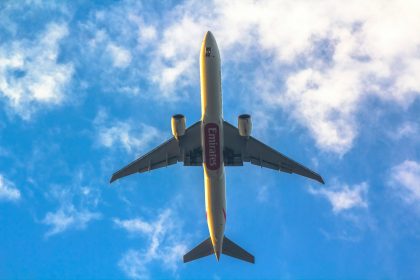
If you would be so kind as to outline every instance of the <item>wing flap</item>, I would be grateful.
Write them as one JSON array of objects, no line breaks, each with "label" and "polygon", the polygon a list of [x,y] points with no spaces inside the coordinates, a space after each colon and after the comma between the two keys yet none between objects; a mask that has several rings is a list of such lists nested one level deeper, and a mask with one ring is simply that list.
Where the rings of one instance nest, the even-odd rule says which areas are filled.
[{"label": "wing flap", "polygon": [[[120,178],[136,173],[141,173],[175,164],[180,161],[184,161],[185,165],[201,165],[201,156],[197,157],[197,152],[191,153],[194,151],[201,150],[200,126],[200,122],[197,122],[187,129],[184,136],[182,136],[179,142],[173,137],[168,140],[153,150],[137,159],[113,174],[110,181],[111,183]],[[191,154],[195,157],[192,157],[186,156]]]},{"label": "wing flap", "polygon": [[[255,165],[271,169],[288,173],[293,173],[313,179],[323,184],[325,184],[321,176],[315,172],[277,151],[256,139],[252,137],[247,138],[240,136],[237,128],[225,121],[224,124],[224,133],[225,137],[224,140],[225,148],[224,153],[226,166],[241,165],[237,162],[249,162]],[[229,164],[232,162],[237,164]]]}]

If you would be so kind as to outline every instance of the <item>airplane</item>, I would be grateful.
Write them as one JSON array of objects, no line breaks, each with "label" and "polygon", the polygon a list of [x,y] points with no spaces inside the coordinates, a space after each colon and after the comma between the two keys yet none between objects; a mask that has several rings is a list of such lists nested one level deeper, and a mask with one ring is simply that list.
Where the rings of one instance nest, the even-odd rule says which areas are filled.
[{"label": "airplane", "polygon": [[113,174],[110,183],[120,178],[136,173],[141,173],[181,162],[186,166],[202,166],[204,171],[205,198],[207,221],[210,237],[205,240],[183,256],[184,263],[214,254],[218,262],[221,254],[255,264],[255,257],[236,244],[224,235],[226,219],[225,166],[243,166],[244,161],[255,165],[288,173],[293,173],[313,179],[324,184],[323,178],[318,174],[268,146],[251,136],[252,124],[250,115],[244,113],[238,117],[238,123],[237,127],[223,120],[222,110],[221,65],[219,50],[215,38],[209,30],[205,35],[200,52],[200,71],[201,105],[202,112],[201,120],[186,128],[186,118],[181,114],[172,115],[171,126],[173,137],[151,151],[137,159]]}]

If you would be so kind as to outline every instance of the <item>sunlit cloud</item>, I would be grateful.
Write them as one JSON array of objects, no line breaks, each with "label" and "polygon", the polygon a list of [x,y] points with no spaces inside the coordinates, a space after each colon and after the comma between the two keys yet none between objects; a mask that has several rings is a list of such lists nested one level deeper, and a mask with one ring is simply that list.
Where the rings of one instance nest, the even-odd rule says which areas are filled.
[{"label": "sunlit cloud", "polygon": [[94,188],[87,185],[82,184],[84,173],[81,171],[74,173],[74,181],[68,186],[56,185],[52,185],[47,193],[45,193],[46,198],[58,204],[58,208],[54,211],[47,212],[41,222],[43,224],[49,227],[48,231],[44,234],[46,238],[72,230],[84,230],[93,221],[102,219],[102,214],[96,210],[100,200],[100,192]]},{"label": "sunlit cloud", "polygon": [[404,122],[397,127],[397,129],[388,131],[388,133],[389,137],[395,140],[400,140],[406,138],[411,139],[416,139],[420,140],[420,133],[419,124],[414,122]]},{"label": "sunlit cloud", "polygon": [[88,224],[92,221],[101,219],[102,215],[97,212],[92,212],[85,209],[77,210],[73,204],[63,206],[55,212],[48,212],[42,221],[42,223],[50,227],[50,229],[46,232],[45,237],[49,237],[66,231],[72,229],[81,230],[86,228]]},{"label": "sunlit cloud", "polygon": [[130,249],[123,255],[119,262],[119,266],[128,277],[134,279],[150,278],[149,266],[153,263],[159,263],[165,268],[175,273],[178,268],[178,264],[187,250],[186,243],[182,240],[179,219],[175,218],[175,214],[172,209],[167,209],[160,213],[156,220],[149,222],[139,218],[126,220],[114,219],[115,224],[129,232],[132,236],[136,235],[146,237],[149,246],[143,250],[136,250]]},{"label": "sunlit cloud", "polygon": [[392,186],[396,194],[409,204],[416,203],[420,201],[420,163],[412,160],[405,160],[405,161],[395,166],[391,169],[390,180],[389,184]]},{"label": "sunlit cloud", "polygon": [[253,90],[259,93],[250,102],[259,101],[273,110],[287,111],[292,118],[309,131],[320,149],[342,155],[351,149],[358,134],[360,123],[357,117],[361,105],[368,96],[384,100],[404,109],[411,105],[420,94],[420,82],[414,78],[420,67],[418,53],[420,20],[417,15],[420,11],[420,5],[414,1],[388,1],[385,6],[381,0],[369,2],[368,7],[361,1],[355,1],[344,4],[333,1],[325,1],[315,4],[311,1],[257,1],[224,1],[220,0],[201,5],[200,1],[190,1],[179,4],[172,12],[167,12],[161,34],[152,44],[156,50],[151,57],[148,70],[150,80],[159,85],[163,98],[177,99],[182,88],[196,83],[198,75],[196,70],[199,46],[205,31],[211,29],[218,40],[224,63],[234,63],[240,65],[253,59],[253,55],[263,55],[273,57],[268,64],[258,65],[255,74],[248,75],[248,80],[253,79],[250,84],[264,86]]},{"label": "sunlit cloud", "polygon": [[0,43],[0,97],[4,98],[9,108],[15,113],[25,119],[29,119],[32,113],[42,106],[50,106],[62,104],[71,81],[74,70],[72,63],[59,63],[57,60],[60,49],[60,43],[62,39],[68,35],[68,27],[64,24],[51,23],[47,26],[46,30],[33,40],[29,40],[21,39],[6,43]]},{"label": "sunlit cloud", "polygon": [[351,186],[344,184],[337,184],[332,187],[317,188],[309,187],[309,192],[317,196],[325,197],[329,201],[332,206],[334,213],[339,213],[356,208],[367,208],[368,204],[367,195],[369,186],[366,182],[362,182],[362,183]]},{"label": "sunlit cloud", "polygon": [[146,222],[139,218],[127,220],[121,220],[117,218],[113,220],[115,224],[120,227],[131,233],[136,234],[148,234],[152,232],[154,227],[149,223]]},{"label": "sunlit cloud", "polygon": [[0,201],[16,201],[20,200],[21,196],[21,192],[15,186],[12,181],[7,180],[1,173],[0,175]]},{"label": "sunlit cloud", "polygon": [[120,148],[124,149],[128,153],[139,153],[140,151],[144,151],[153,143],[157,140],[162,140],[162,135],[161,131],[154,127],[143,123],[136,123],[136,126],[132,125],[130,121],[115,121],[109,120],[105,110],[100,110],[95,118],[94,123],[97,133],[97,141],[99,145],[111,149]]},{"label": "sunlit cloud", "polygon": [[128,67],[130,63],[132,58],[131,57],[130,51],[122,47],[116,45],[112,43],[109,43],[106,49],[109,53],[111,56],[113,62],[113,66],[119,68],[124,68]]}]

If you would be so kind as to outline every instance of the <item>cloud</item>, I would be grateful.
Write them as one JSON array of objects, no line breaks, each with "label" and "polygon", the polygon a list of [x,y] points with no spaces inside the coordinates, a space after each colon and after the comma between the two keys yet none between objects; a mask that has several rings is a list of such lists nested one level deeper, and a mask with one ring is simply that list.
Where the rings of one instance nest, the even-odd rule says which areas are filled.
[{"label": "cloud", "polygon": [[109,148],[121,147],[128,153],[143,151],[152,143],[156,140],[162,139],[162,133],[155,127],[142,123],[138,123],[135,127],[128,121],[124,122],[120,121],[109,121],[106,112],[102,110],[103,111],[99,111],[94,121],[94,125],[96,126],[97,134],[97,140],[100,145]]},{"label": "cloud", "polygon": [[130,51],[122,47],[116,45],[112,43],[108,43],[107,50],[110,54],[112,58],[114,67],[120,68],[124,68],[128,67],[131,62],[131,56]]},{"label": "cloud", "polygon": [[[137,94],[140,92],[146,95],[148,86],[146,79],[150,76],[148,72],[150,65],[150,61],[152,56],[151,49],[158,37],[158,32],[154,24],[151,20],[155,18],[148,12],[145,4],[135,1],[122,1],[94,11],[89,14],[88,20],[80,23],[79,27],[80,35],[87,44],[86,48],[81,49],[81,56],[85,63],[89,64],[88,70],[90,76],[95,75],[96,78],[100,80],[99,86],[105,91],[114,93]],[[147,23],[143,16],[147,16],[150,20]],[[96,61],[95,65],[90,64],[92,60]]]},{"label": "cloud", "polygon": [[174,98],[174,90],[195,83],[198,49],[205,31],[211,29],[218,40],[224,61],[237,64],[250,63],[257,55],[271,58],[267,65],[256,65],[255,78],[249,83],[256,86],[254,90],[260,93],[255,99],[275,110],[285,111],[297,122],[308,129],[320,149],[342,155],[351,149],[357,136],[360,124],[357,114],[361,105],[368,96],[380,99],[406,109],[420,95],[420,80],[414,78],[420,69],[420,37],[415,35],[420,32],[420,4],[416,1],[389,1],[385,4],[380,0],[368,2],[356,1],[342,3],[335,1],[324,1],[315,3],[311,1],[228,1],[218,0],[203,5],[198,1],[188,1],[176,6],[165,18],[168,24],[164,26],[162,39],[156,43],[157,52],[153,55],[150,69],[152,80],[159,85],[165,96]]},{"label": "cloud", "polygon": [[175,273],[178,268],[178,264],[181,260],[181,256],[185,253],[187,248],[185,243],[181,238],[180,229],[180,224],[174,221],[180,221],[175,217],[174,211],[170,209],[166,209],[157,217],[156,221],[148,222],[140,218],[126,220],[114,219],[114,223],[118,226],[126,230],[133,235],[141,235],[146,237],[149,243],[147,248],[143,250],[128,250],[122,257],[119,262],[119,266],[128,277],[134,279],[141,279],[150,277],[148,266],[155,262],[160,262],[164,268],[170,270]]},{"label": "cloud", "polygon": [[269,187],[266,185],[261,185],[263,186],[259,186],[257,193],[257,197],[256,198],[258,202],[263,203],[268,201],[269,197]]},{"label": "cloud", "polygon": [[[139,94],[171,102],[188,97],[191,91],[182,89],[198,84],[198,57],[200,45],[206,31],[210,29],[216,36],[221,52],[223,78],[240,81],[247,90],[243,107],[264,108],[264,114],[282,112],[309,132],[319,149],[342,155],[351,149],[359,134],[361,123],[359,113],[366,100],[378,99],[405,110],[420,96],[420,80],[415,78],[420,69],[420,16],[420,5],[418,1],[406,1],[390,0],[384,4],[382,0],[340,2],[329,0],[319,2],[286,0],[240,1],[213,0],[203,5],[201,1],[185,1],[178,4],[168,4],[158,11],[143,3],[132,1],[121,2],[90,14],[87,21],[80,24],[80,31],[89,48],[81,51],[87,64],[94,58],[98,65],[89,65],[90,77],[101,71],[100,79],[104,79],[103,86],[107,91]],[[67,84],[69,70],[49,83],[37,83],[52,88]],[[63,94],[53,95],[51,90],[36,90],[36,85],[32,90],[43,93],[46,100],[59,100]],[[70,65],[57,64],[53,59],[51,64],[58,69],[71,69]],[[20,65],[21,58],[17,57],[3,65]],[[240,71],[223,71],[232,66],[247,70]],[[127,127],[120,124],[115,131],[127,131]]]},{"label": "cloud", "polygon": [[325,197],[331,204],[333,208],[333,213],[341,213],[341,212],[356,208],[368,208],[367,194],[369,186],[366,182],[362,182],[362,183],[351,186],[344,184],[338,184],[331,188],[324,188],[316,189],[312,187],[309,188],[309,192],[315,195]]},{"label": "cloud", "polygon": [[131,233],[135,233],[140,234],[144,233],[147,234],[151,233],[153,230],[153,226],[150,224],[138,218],[137,219],[127,220],[121,220],[116,218],[115,220],[114,218],[114,223],[118,226],[125,229],[126,230]]},{"label": "cloud", "polygon": [[420,202],[420,163],[415,161],[409,160],[405,160],[405,161],[391,168],[390,180],[389,184],[394,187],[394,191],[406,202],[410,204]]},{"label": "cloud", "polygon": [[399,140],[405,138],[418,137],[419,133],[419,128],[418,124],[411,122],[404,122],[393,131],[389,131],[388,134],[392,139]]},{"label": "cloud", "polygon": [[74,206],[70,204],[62,207],[55,212],[48,212],[45,217],[42,221],[45,225],[50,226],[50,228],[45,235],[45,237],[49,237],[61,233],[70,229],[76,229],[80,230],[86,228],[88,223],[92,221],[101,219],[101,214],[97,212],[91,212],[87,210],[83,209],[79,211]]},{"label": "cloud", "polygon": [[150,277],[149,274],[148,270],[145,264],[145,259],[143,255],[143,254],[136,250],[128,250],[123,256],[120,260],[118,264],[120,268],[121,268],[128,278],[133,279],[146,279]]},{"label": "cloud", "polygon": [[16,201],[20,200],[21,196],[21,195],[20,191],[16,188],[12,182],[8,180],[1,174],[0,175],[0,201]]},{"label": "cloud", "polygon": [[66,92],[71,80],[73,72],[73,65],[70,63],[58,63],[59,45],[61,40],[68,35],[68,30],[65,24],[50,23],[47,27],[44,33],[42,33],[33,40],[18,40],[7,43],[0,44],[0,97],[5,98],[6,102],[10,109],[24,119],[29,119],[32,114],[38,109],[43,106],[59,105],[63,102]]},{"label": "cloud", "polygon": [[50,190],[46,193],[46,197],[58,202],[59,206],[56,211],[47,212],[45,216],[40,222],[50,227],[49,228],[45,235],[46,238],[71,230],[85,230],[89,223],[95,220],[100,220],[103,215],[95,210],[100,200],[100,192],[94,188],[81,184],[84,174],[82,171],[74,172],[74,182],[69,186],[55,185],[51,186]]}]

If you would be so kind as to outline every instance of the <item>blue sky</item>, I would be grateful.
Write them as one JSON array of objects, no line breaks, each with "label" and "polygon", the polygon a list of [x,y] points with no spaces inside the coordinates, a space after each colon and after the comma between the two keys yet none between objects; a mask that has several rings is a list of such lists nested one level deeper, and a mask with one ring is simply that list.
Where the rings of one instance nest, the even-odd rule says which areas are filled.
[{"label": "blue sky", "polygon": [[[420,70],[420,5],[415,1],[352,1],[346,4],[335,1],[216,1],[164,1],[158,4],[150,1],[44,2],[39,1],[1,2],[0,10],[0,278],[72,279],[77,278],[171,278],[210,279],[383,278],[414,279],[420,277],[420,82],[417,77]],[[304,178],[246,165],[241,168],[227,168],[227,218],[226,235],[255,255],[257,264],[251,265],[224,256],[218,264],[213,256],[186,265],[181,262],[183,254],[208,237],[204,205],[203,173],[201,168],[188,168],[178,165],[122,179],[110,186],[108,182],[113,172],[170,137],[170,117],[178,112],[185,115],[189,126],[200,118],[199,49],[206,30],[212,30],[221,51],[224,118],[235,125],[238,114],[250,113],[253,118],[255,137],[322,174],[327,184],[321,185]]]}]

